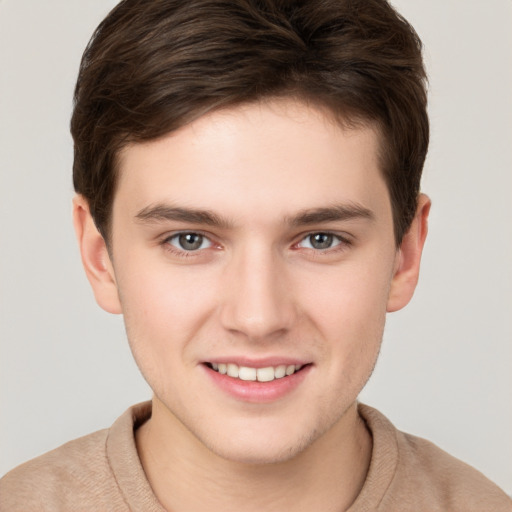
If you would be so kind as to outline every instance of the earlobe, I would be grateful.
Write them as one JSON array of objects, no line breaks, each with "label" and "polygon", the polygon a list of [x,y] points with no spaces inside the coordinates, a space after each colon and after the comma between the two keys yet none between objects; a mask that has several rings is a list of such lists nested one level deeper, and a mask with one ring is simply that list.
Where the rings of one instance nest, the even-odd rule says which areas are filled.
[{"label": "earlobe", "polygon": [[387,307],[388,312],[396,311],[404,307],[411,300],[418,281],[421,257],[428,229],[428,217],[431,205],[430,199],[425,194],[420,194],[418,201],[418,205],[415,217],[408,231],[404,236],[397,257],[397,262],[394,275],[391,284]]},{"label": "earlobe", "polygon": [[99,232],[91,215],[87,200],[82,195],[76,195],[73,201],[73,222],[84,268],[97,302],[105,311],[119,315],[122,311],[116,284],[114,271],[104,238]]}]

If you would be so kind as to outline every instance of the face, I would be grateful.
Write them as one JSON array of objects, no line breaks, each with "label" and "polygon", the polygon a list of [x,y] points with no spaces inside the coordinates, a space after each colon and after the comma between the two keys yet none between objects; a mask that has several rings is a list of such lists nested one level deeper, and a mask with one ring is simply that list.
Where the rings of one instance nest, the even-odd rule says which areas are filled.
[{"label": "face", "polygon": [[113,206],[111,266],[110,271],[124,316],[130,345],[140,370],[155,393],[155,407],[169,425],[182,425],[204,446],[220,456],[237,461],[267,462],[289,459],[338,426],[370,376],[379,351],[392,284],[399,263],[393,235],[392,213],[388,192],[379,170],[377,157],[378,137],[372,127],[344,130],[318,109],[285,100],[268,103],[259,103],[210,114],[157,141],[129,146],[119,156],[120,179]]}]

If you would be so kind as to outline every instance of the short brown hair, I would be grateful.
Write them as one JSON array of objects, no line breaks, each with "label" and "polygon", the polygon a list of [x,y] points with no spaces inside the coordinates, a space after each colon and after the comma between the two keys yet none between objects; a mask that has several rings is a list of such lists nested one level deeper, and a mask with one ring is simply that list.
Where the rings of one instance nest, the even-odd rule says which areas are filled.
[{"label": "short brown hair", "polygon": [[71,130],[74,141],[73,179],[75,190],[87,199],[95,222],[104,237],[109,239],[111,210],[116,186],[116,155],[128,143],[153,140],[181,127],[209,111],[272,97],[291,96],[326,107],[345,123],[374,122],[381,133],[381,167],[391,198],[396,243],[400,243],[415,214],[422,170],[428,146],[429,126],[426,110],[426,77],[421,54],[422,44],[413,28],[384,0],[124,0],[115,7],[96,30],[83,55],[75,91]]}]

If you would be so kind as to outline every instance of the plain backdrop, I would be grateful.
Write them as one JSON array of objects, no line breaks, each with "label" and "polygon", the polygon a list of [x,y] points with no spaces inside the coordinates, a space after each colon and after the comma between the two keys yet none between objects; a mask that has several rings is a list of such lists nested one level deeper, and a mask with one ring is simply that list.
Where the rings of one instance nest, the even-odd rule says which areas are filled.
[{"label": "plain backdrop", "polygon": [[[407,309],[389,316],[379,365],[360,399],[384,412],[398,428],[425,437],[482,471],[510,494],[512,490],[512,32],[512,2],[508,0],[473,1],[461,0],[395,0],[394,5],[415,27],[423,40],[430,81],[431,146],[422,187],[433,200],[429,235],[417,294]],[[71,184],[72,144],[68,129],[74,84],[81,54],[93,30],[116,2],[111,0],[0,0],[0,475],[16,465],[77,437],[108,426],[131,404],[150,398],[150,391],[132,361],[121,318],[107,314],[96,305],[81,267],[71,225]]]}]

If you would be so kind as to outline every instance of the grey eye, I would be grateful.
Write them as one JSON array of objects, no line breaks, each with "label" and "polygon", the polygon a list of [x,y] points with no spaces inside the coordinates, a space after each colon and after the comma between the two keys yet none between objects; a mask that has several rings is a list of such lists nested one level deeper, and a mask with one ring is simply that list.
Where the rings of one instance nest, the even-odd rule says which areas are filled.
[{"label": "grey eye", "polygon": [[316,249],[326,249],[332,246],[333,240],[333,236],[329,234],[321,233],[317,233],[309,237],[312,248],[313,247]]},{"label": "grey eye", "polygon": [[168,243],[181,250],[188,251],[196,251],[200,249],[204,249],[211,246],[211,242],[204,236],[198,233],[180,233],[171,237],[168,241]]},{"label": "grey eye", "polygon": [[307,236],[301,241],[299,245],[303,247],[319,250],[325,250],[333,247],[340,244],[341,240],[336,236],[330,233],[326,233],[318,232],[319,233],[314,233]]}]

